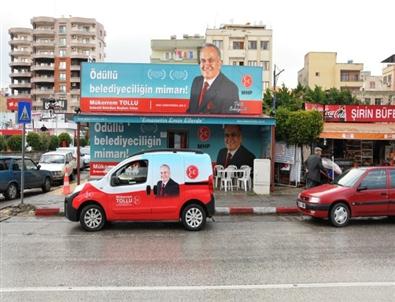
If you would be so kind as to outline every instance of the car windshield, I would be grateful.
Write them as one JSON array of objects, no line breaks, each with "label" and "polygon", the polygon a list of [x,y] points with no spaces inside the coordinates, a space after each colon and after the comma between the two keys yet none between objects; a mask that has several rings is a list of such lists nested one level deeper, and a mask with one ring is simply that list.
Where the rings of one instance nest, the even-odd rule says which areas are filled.
[{"label": "car windshield", "polygon": [[60,155],[56,154],[46,155],[45,154],[41,156],[40,163],[50,163],[63,164],[64,162],[64,155],[58,154]]},{"label": "car windshield", "polygon": [[362,174],[367,170],[359,168],[358,168],[354,168],[345,172],[339,176],[335,179],[334,184],[341,185],[339,186],[351,187],[356,183]]}]

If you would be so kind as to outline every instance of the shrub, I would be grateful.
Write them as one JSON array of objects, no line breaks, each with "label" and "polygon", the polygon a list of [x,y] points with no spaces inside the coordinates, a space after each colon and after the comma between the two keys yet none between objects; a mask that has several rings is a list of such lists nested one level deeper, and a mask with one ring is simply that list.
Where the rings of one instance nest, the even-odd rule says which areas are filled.
[{"label": "shrub", "polygon": [[34,132],[29,132],[27,135],[26,140],[27,144],[32,147],[33,151],[37,151],[41,150],[41,145],[40,136],[38,133]]},{"label": "shrub", "polygon": [[5,136],[1,135],[0,136],[0,151],[7,151],[7,142]]},{"label": "shrub", "polygon": [[50,135],[46,132],[42,132],[44,133],[40,133],[40,144],[41,142],[40,149],[38,150],[42,151],[46,151],[45,152],[49,150],[50,140]]},{"label": "shrub", "polygon": [[56,150],[59,145],[59,140],[58,136],[54,135],[53,135],[51,136],[50,137],[49,147],[48,149],[52,151],[52,150]]},{"label": "shrub", "polygon": [[11,151],[21,151],[22,149],[22,136],[20,135],[13,135],[8,138],[7,143],[8,146]]},{"label": "shrub", "polygon": [[86,147],[84,146],[88,145],[88,141],[84,138],[80,138],[80,146],[82,147]]},{"label": "shrub", "polygon": [[69,134],[65,132],[60,134],[59,133],[58,139],[59,137],[59,145],[62,147],[68,147],[70,144],[72,140]]}]

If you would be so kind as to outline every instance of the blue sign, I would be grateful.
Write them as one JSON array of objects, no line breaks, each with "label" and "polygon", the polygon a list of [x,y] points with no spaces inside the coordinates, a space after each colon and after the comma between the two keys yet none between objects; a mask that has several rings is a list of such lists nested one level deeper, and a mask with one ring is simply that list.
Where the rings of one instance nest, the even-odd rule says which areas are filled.
[{"label": "blue sign", "polygon": [[32,117],[31,110],[31,103],[28,101],[22,100],[18,102],[18,110],[17,123],[20,124],[26,124],[31,123],[31,115]]}]

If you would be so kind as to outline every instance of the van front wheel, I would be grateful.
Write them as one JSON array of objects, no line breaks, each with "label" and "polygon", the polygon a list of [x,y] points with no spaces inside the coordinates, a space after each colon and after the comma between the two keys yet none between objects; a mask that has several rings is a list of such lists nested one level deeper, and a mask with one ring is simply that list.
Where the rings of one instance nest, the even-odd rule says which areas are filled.
[{"label": "van front wheel", "polygon": [[191,204],[187,206],[186,206],[182,212],[182,222],[185,228],[190,231],[197,231],[201,230],[204,226],[206,222],[206,214],[204,210],[201,205],[195,204]]},{"label": "van front wheel", "polygon": [[102,229],[106,222],[105,214],[102,208],[99,206],[95,204],[90,204],[92,205],[88,205],[83,208],[80,217],[80,223],[83,229],[87,231],[98,231]]}]

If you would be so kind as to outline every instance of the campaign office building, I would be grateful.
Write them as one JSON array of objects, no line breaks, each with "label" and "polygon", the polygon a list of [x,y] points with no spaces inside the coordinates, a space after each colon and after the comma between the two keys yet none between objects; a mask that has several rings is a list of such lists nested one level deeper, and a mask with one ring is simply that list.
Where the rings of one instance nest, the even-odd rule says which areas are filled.
[{"label": "campaign office building", "polygon": [[224,138],[224,125],[240,125],[242,133],[242,145],[252,152],[259,159],[271,159],[273,142],[272,133],[275,122],[273,118],[262,116],[262,71],[261,67],[223,66],[221,72],[238,87],[238,98],[226,113],[188,113],[192,81],[201,74],[198,65],[110,63],[82,63],[81,80],[81,113],[75,116],[76,123],[89,123],[91,151],[90,176],[102,176],[112,166],[135,153],[144,150],[171,148],[182,148],[197,149],[209,154],[214,164],[219,150],[225,147]]}]

